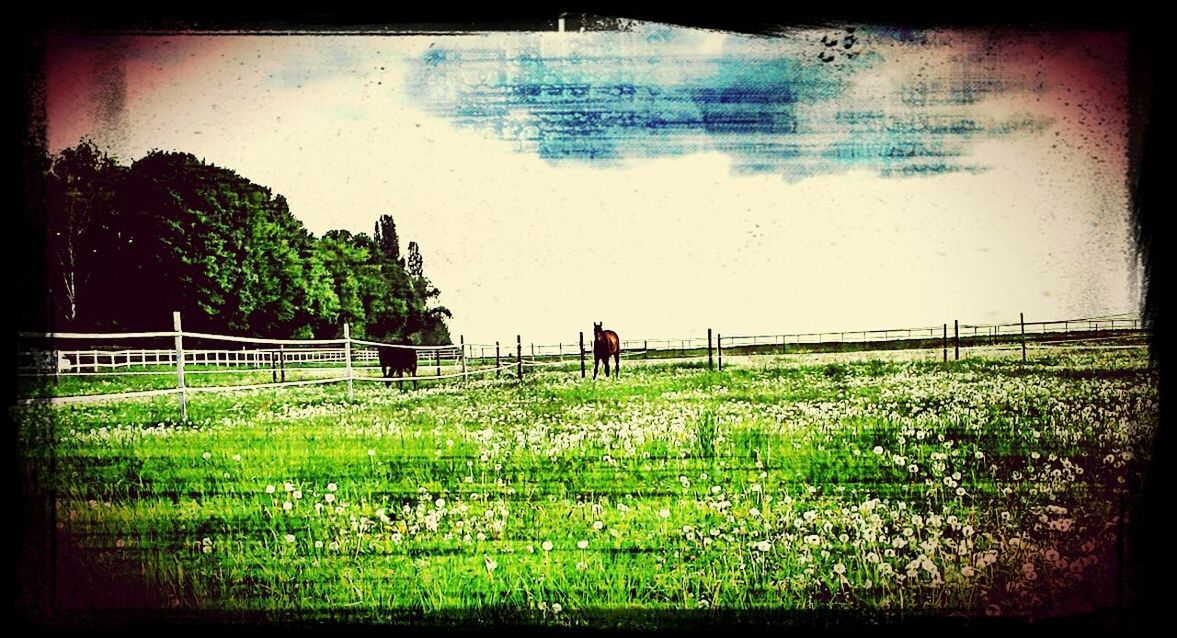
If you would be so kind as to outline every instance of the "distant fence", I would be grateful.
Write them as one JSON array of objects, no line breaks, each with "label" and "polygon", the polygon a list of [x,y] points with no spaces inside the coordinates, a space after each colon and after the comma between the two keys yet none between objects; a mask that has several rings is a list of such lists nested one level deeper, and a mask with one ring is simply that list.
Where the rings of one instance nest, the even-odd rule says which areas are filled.
[{"label": "distant fence", "polygon": [[[110,393],[24,398],[19,403],[80,403],[145,396],[179,394],[181,418],[186,418],[186,396],[190,393],[285,387],[327,383],[347,383],[349,399],[355,382],[423,382],[458,379],[493,373],[522,379],[524,369],[573,364],[585,378],[592,356],[592,340],[582,332],[576,342],[524,345],[518,334],[513,343],[466,343],[462,336],[457,345],[433,346],[400,345],[352,338],[346,323],[342,339],[269,339],[183,331],[178,313],[174,313],[174,330],[132,333],[18,333],[28,347],[18,351],[17,376],[60,379],[74,377],[162,377],[157,386],[175,374],[175,385]],[[707,360],[707,368],[723,370],[723,355],[794,354],[825,351],[917,348],[942,350],[944,360],[960,358],[962,348],[981,347],[1020,351],[1024,361],[1030,347],[1127,347],[1116,340],[1146,334],[1140,318],[1123,315],[1108,316],[1050,321],[979,324],[945,323],[931,327],[726,336],[708,330],[707,336],[676,339],[624,339],[621,343],[621,357],[649,359],[681,358]],[[416,354],[418,375],[385,377],[377,362],[379,348],[412,349]],[[187,378],[232,373],[269,373],[270,382],[190,386]],[[140,349],[109,345],[142,342]],[[287,380],[287,372],[304,378]]]}]

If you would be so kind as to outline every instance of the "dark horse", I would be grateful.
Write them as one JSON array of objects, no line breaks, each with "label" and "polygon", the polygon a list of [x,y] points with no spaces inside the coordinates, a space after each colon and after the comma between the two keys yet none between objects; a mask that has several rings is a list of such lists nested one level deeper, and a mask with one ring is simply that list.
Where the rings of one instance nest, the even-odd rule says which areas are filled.
[{"label": "dark horse", "polygon": [[614,357],[615,374],[619,376],[620,339],[615,331],[602,329],[602,323],[594,323],[594,378],[596,380],[600,363],[604,361],[606,378],[610,376],[609,356]]},{"label": "dark horse", "polygon": [[[410,377],[416,377],[418,363],[416,350],[411,348],[383,346],[377,348],[383,378],[391,378],[394,373],[398,376],[403,378],[408,371]],[[413,379],[413,387],[417,390],[418,382]],[[398,380],[398,389],[402,388],[402,381]],[[391,381],[386,381],[386,387],[391,387]],[[398,345],[409,345],[407,341]]]}]

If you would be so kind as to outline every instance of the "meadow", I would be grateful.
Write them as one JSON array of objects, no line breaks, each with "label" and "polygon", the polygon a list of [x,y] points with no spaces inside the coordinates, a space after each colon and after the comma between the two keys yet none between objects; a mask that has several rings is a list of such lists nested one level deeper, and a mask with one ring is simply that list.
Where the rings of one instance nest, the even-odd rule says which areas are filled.
[{"label": "meadow", "polygon": [[52,552],[53,605],[61,614],[112,613],[219,620],[650,626],[678,612],[695,623],[714,617],[755,622],[788,614],[828,613],[1045,617],[1107,612],[1121,603],[1123,514],[1147,464],[1158,413],[1157,377],[1144,348],[1038,351],[1028,364],[1000,353],[944,363],[937,354],[876,353],[729,357],[721,373],[690,362],[624,363],[620,379],[582,380],[575,364],[531,369],[521,384],[510,376],[424,386],[418,392],[359,382],[350,401],[342,384],[192,396],[188,422],[177,422],[175,396],[69,406],[13,407],[25,475],[40,488],[55,537]]}]

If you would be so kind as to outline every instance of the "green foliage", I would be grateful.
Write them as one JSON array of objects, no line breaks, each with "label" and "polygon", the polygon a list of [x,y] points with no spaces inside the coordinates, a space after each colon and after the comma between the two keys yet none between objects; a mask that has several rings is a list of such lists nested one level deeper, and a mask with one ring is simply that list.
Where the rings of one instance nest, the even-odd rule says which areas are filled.
[{"label": "green foliage", "polygon": [[53,259],[48,263],[57,322],[75,329],[156,329],[169,324],[170,311],[181,310],[187,328],[274,337],[338,336],[343,322],[350,323],[356,336],[395,339],[415,337],[421,343],[450,343],[444,320],[452,315],[447,308],[429,306],[439,293],[425,278],[417,244],[411,243],[412,275],[406,268],[392,216],[383,214],[375,225],[375,237],[336,230],[316,239],[291,212],[284,197],[229,170],[205,163],[190,154],[153,151],[124,169],[87,141],[52,158],[49,170],[49,213],[46,228]]}]

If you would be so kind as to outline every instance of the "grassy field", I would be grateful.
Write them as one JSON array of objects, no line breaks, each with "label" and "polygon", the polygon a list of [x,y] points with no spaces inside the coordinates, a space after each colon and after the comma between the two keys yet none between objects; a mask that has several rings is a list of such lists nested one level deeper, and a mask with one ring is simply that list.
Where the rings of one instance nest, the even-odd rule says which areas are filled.
[{"label": "grassy field", "polygon": [[554,624],[578,626],[648,626],[679,612],[696,624],[714,616],[756,622],[788,611],[1042,616],[1106,611],[1116,606],[1121,493],[1138,485],[1157,422],[1157,380],[1143,349],[1038,352],[1028,365],[1001,353],[948,363],[897,353],[730,357],[723,372],[708,372],[697,365],[625,364],[621,379],[582,380],[572,369],[542,368],[520,384],[508,377],[400,391],[360,383],[351,402],[343,384],[193,396],[187,423],[177,423],[175,396],[78,406],[14,408],[25,477],[40,489],[56,540],[47,558],[51,603],[58,613],[124,613],[224,620]]}]

